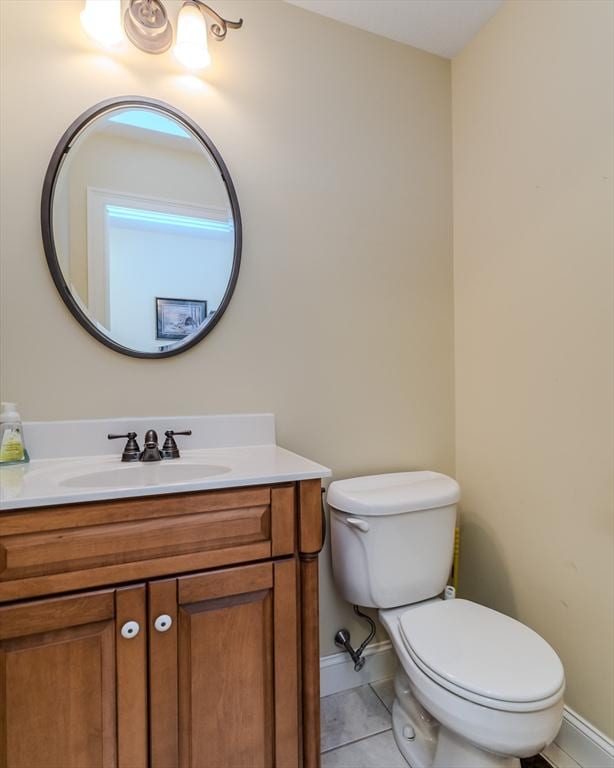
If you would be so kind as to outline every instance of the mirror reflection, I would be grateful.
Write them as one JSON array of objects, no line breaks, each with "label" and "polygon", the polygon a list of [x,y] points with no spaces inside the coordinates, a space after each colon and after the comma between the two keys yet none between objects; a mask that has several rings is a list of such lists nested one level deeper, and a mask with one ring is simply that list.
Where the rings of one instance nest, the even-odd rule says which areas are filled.
[{"label": "mirror reflection", "polygon": [[90,121],[69,145],[56,178],[52,203],[52,232],[59,269],[76,305],[97,330],[116,344],[141,354],[163,353],[186,344],[214,319],[231,287],[235,254],[235,228],[230,195],[214,156],[185,123],[154,107],[132,105],[110,109]]}]

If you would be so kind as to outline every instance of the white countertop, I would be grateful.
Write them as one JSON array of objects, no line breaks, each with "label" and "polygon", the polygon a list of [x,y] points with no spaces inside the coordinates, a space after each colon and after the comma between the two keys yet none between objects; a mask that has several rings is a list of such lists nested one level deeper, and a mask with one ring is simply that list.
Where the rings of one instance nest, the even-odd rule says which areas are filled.
[{"label": "white countertop", "polygon": [[[6,510],[144,496],[198,491],[330,477],[329,469],[275,445],[254,446],[208,449],[184,450],[180,459],[146,463],[121,463],[116,455],[92,457],[32,460],[29,464],[0,467],[0,510]],[[206,472],[208,466],[222,467],[224,471],[218,474],[185,480],[168,479],[163,476],[168,466],[179,467],[194,467],[196,472],[201,464]],[[114,487],[96,486],[94,478],[88,488],[73,486],[80,476],[91,478],[110,470],[118,470],[118,482]]]},{"label": "white countertop", "polygon": [[[0,507],[3,511],[113,499],[198,491],[330,477],[329,469],[269,442],[275,433],[273,415],[259,415],[205,416],[159,420],[143,419],[79,422],[43,422],[24,424],[24,435],[33,459],[28,464],[0,466]],[[193,448],[188,448],[190,437],[178,438],[182,458],[148,463],[121,463],[121,456],[124,440],[115,441],[113,454],[84,455],[93,435],[106,437],[107,431],[129,430],[136,423],[138,428],[147,424],[153,427],[182,429],[188,426],[194,430]],[[78,456],[58,456],[59,446],[78,448]],[[107,449],[112,445],[99,440],[98,445]],[[252,444],[263,437],[263,444]],[[221,438],[211,438],[218,432]]]}]

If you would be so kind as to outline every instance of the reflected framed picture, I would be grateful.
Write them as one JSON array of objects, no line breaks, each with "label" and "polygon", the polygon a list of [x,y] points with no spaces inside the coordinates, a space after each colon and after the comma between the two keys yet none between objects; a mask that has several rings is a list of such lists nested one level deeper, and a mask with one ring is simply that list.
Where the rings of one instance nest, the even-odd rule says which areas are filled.
[{"label": "reflected framed picture", "polygon": [[166,298],[156,297],[156,339],[176,340],[185,338],[193,333],[203,324],[207,317],[207,300],[194,300],[175,298]]}]

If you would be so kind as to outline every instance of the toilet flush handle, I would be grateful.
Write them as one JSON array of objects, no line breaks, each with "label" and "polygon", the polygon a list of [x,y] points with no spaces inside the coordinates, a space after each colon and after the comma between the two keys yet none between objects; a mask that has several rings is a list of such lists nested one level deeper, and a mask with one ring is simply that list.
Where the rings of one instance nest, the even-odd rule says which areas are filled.
[{"label": "toilet flush handle", "polygon": [[369,531],[370,526],[366,521],[354,518],[348,517],[345,522],[350,526],[358,529],[363,532]]}]

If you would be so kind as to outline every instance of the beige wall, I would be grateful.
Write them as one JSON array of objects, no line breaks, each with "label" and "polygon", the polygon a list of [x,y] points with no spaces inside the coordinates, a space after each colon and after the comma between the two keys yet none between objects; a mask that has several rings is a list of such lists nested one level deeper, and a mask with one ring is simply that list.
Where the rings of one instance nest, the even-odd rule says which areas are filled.
[{"label": "beige wall", "polygon": [[[17,401],[26,420],[136,415],[271,411],[277,415],[279,443],[332,467],[336,477],[411,467],[453,471],[453,436],[450,65],[448,61],[327,20],[281,2],[216,2],[216,9],[227,17],[244,16],[244,30],[230,33],[223,44],[211,43],[214,65],[204,80],[185,75],[170,56],[148,56],[131,47],[116,57],[105,56],[90,43],[79,26],[80,1],[1,0],[3,92],[2,116],[2,397]],[[141,362],[109,351],[82,330],[63,305],[46,270],[40,235],[39,206],[42,181],[52,150],[63,131],[78,114],[103,98],[134,93],[168,101],[192,117],[210,135],[227,163],[236,186],[244,220],[243,261],[237,289],[227,314],[206,341],[178,358]],[[326,555],[322,567],[322,652],[335,652],[331,636],[342,623],[354,627],[349,609],[334,596]]]},{"label": "beige wall", "polygon": [[613,3],[590,0],[514,0],[505,5],[453,63],[454,239],[456,358],[457,472],[463,492],[462,592],[466,595],[521,619],[549,640],[563,658],[568,681],[567,704],[612,737],[614,733],[613,629],[614,567],[612,476],[613,460],[613,324],[612,195]]}]

